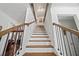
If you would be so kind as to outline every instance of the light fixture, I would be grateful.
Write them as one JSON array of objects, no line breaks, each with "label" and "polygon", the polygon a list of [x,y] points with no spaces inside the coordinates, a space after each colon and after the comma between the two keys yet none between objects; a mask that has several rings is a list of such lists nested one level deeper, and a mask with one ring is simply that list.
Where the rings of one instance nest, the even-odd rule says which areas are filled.
[{"label": "light fixture", "polygon": [[38,7],[37,12],[43,12],[45,9],[39,6],[39,9]]}]

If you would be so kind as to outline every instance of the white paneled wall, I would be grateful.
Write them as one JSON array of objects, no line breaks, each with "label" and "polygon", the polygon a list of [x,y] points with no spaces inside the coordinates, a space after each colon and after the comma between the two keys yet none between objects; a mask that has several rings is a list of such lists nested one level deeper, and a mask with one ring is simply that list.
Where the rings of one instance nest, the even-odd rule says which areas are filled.
[{"label": "white paneled wall", "polygon": [[[25,54],[26,48],[26,47],[30,38],[31,38],[32,32],[33,32],[36,25],[36,23],[32,23],[32,24],[28,26],[26,25],[24,30],[24,34],[22,46],[22,50],[20,54],[21,56],[24,52]],[[30,5],[28,3],[27,7],[28,6],[27,8],[26,15],[25,23],[31,22],[35,20],[34,17],[32,10]]]},{"label": "white paneled wall", "polygon": [[51,15],[52,17],[50,9],[50,5],[49,4],[46,16],[44,25],[47,33],[48,33],[50,40],[51,38],[52,44],[53,46],[55,44],[54,41],[53,37],[54,39],[53,32],[52,20]]}]

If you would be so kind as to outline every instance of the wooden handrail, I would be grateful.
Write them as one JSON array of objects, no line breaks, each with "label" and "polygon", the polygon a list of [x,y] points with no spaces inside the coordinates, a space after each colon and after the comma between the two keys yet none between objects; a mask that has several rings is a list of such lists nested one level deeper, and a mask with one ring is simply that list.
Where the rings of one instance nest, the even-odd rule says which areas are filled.
[{"label": "wooden handrail", "polygon": [[53,25],[55,25],[61,28],[65,31],[68,31],[75,34],[75,35],[79,36],[79,31],[72,29],[66,27],[59,24],[53,23]]},{"label": "wooden handrail", "polygon": [[0,30],[2,30],[2,26],[0,26]]},{"label": "wooden handrail", "polygon": [[25,30],[13,30],[10,32],[23,32]]},{"label": "wooden handrail", "polygon": [[46,14],[47,14],[48,6],[49,4],[47,2],[46,6],[45,13],[44,17],[43,22],[45,22]]},{"label": "wooden handrail", "polygon": [[35,21],[37,21],[36,18],[36,16],[33,3],[31,3],[32,10],[34,15]]},{"label": "wooden handrail", "polygon": [[36,21],[32,21],[32,22],[21,24],[13,27],[0,32],[0,37],[1,37],[6,34],[15,30],[19,28],[18,27],[24,26],[25,25],[29,25],[35,22]]},{"label": "wooden handrail", "polygon": [[31,21],[33,22],[26,23],[23,25],[29,25],[35,22],[36,21]]}]

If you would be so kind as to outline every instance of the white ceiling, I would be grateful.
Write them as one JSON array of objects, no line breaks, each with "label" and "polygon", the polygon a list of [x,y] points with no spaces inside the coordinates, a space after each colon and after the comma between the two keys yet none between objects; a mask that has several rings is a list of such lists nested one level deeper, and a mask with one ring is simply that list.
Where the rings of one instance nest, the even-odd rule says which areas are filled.
[{"label": "white ceiling", "polygon": [[46,3],[35,3],[34,6],[35,14],[37,19],[40,17],[44,17],[46,8]]},{"label": "white ceiling", "polygon": [[[26,3],[0,3],[0,10],[2,11],[10,17],[13,18],[13,19],[18,21],[19,22],[24,22],[25,18],[26,11],[27,5]],[[37,19],[41,17],[44,17],[46,8],[46,3],[34,3],[34,7],[35,13]],[[39,12],[38,10],[39,8]],[[40,10],[41,8],[41,12]]]},{"label": "white ceiling", "polygon": [[25,15],[26,9],[26,4],[24,3],[0,3],[0,10],[2,11],[10,17],[13,18],[13,19],[18,21],[19,22],[24,22]]},{"label": "white ceiling", "polygon": [[[26,13],[27,4],[26,3],[0,3],[0,10],[3,11],[4,13],[7,14],[9,17],[13,18],[14,20],[17,20],[18,22],[24,22],[25,19],[25,13]],[[45,14],[45,9],[46,9],[46,3],[34,3],[34,10],[35,10],[36,17],[38,19],[38,17],[44,17]],[[71,3],[53,3],[54,6],[79,6],[79,4],[78,3],[73,3],[72,5]],[[39,7],[40,9],[42,9],[42,11],[40,11],[38,12]],[[65,17],[68,18],[68,17]],[[43,10],[44,9],[44,10]],[[72,18],[72,17],[71,18]]]},{"label": "white ceiling", "polygon": [[78,7],[77,6],[79,7],[79,3],[54,3],[51,5],[55,6],[59,7],[57,6],[61,7],[59,6],[63,6],[66,7],[64,6],[71,7],[76,7],[74,6]]}]

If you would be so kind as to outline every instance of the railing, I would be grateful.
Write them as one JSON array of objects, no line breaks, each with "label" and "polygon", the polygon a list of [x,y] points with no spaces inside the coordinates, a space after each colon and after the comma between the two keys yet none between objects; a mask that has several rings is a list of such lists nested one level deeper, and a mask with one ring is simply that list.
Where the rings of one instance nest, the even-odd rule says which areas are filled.
[{"label": "railing", "polygon": [[0,32],[0,37],[4,37],[2,36],[7,35],[6,42],[4,48],[3,54],[1,55],[7,55],[5,56],[9,55],[7,56],[11,55],[10,56],[16,55],[16,53],[18,49],[22,49],[22,42],[23,38],[24,30],[25,25],[29,26],[31,24],[35,22],[36,21],[32,21],[32,22],[22,24],[8,29]]},{"label": "railing", "polygon": [[[2,30],[2,26],[0,26],[0,32]],[[0,39],[1,41],[1,36]]]},{"label": "railing", "polygon": [[55,35],[56,39],[55,39],[57,43],[56,42],[57,49],[60,54],[60,55],[69,56],[79,56],[79,31],[71,29],[68,28],[58,24],[54,23],[53,22],[53,26],[55,33],[54,31]]}]

